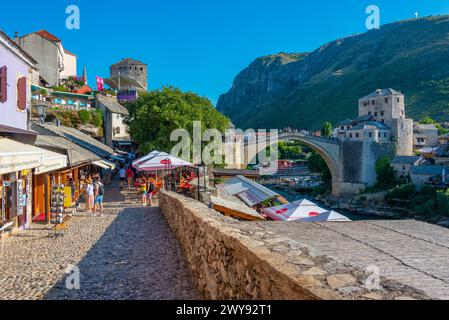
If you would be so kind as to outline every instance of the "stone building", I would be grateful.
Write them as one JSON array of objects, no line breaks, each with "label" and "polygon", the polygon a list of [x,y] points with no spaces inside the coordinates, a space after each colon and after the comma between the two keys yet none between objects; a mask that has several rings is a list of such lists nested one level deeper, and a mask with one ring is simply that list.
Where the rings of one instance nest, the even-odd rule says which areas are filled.
[{"label": "stone building", "polygon": [[381,123],[373,121],[368,121],[356,125],[347,130],[347,136],[348,140],[355,141],[361,141],[381,143],[386,143],[391,142],[391,131],[388,127]]},{"label": "stone building", "polygon": [[387,143],[393,142],[396,146],[396,154],[402,156],[408,156],[413,154],[413,120],[405,117],[405,110],[404,95],[397,91],[392,89],[379,89],[374,92],[364,97],[359,100],[359,117],[353,120],[346,120],[338,124],[337,135],[340,140],[345,140],[366,142]]},{"label": "stone building", "polygon": [[77,59],[76,55],[70,52],[63,47],[62,42],[59,38],[45,30],[41,30],[21,37],[16,37],[16,43],[32,57],[36,60],[40,78],[43,83],[48,86],[56,86],[60,85],[60,81],[71,76],[76,76],[77,64]]},{"label": "stone building", "polygon": [[415,149],[418,149],[428,147],[436,147],[439,143],[439,139],[438,130],[434,124],[416,124],[414,127],[414,145]]},{"label": "stone building", "polygon": [[392,89],[379,89],[374,92],[364,97],[359,100],[359,116],[363,116],[368,115],[373,116],[373,120],[384,124],[391,128],[393,124],[393,119],[397,119],[400,118],[405,119],[405,110],[404,95],[397,91]]},{"label": "stone building", "polygon": [[107,84],[114,88],[119,90],[128,89],[140,90],[147,91],[148,87],[148,66],[144,63],[130,58],[126,58],[115,64],[110,67],[110,79],[108,79]]},{"label": "stone building", "polygon": [[419,191],[426,185],[433,185],[440,186],[448,181],[449,167],[439,166],[435,166],[428,165],[424,166],[415,166],[411,167],[410,176],[412,182]]},{"label": "stone building", "polygon": [[423,162],[426,160],[419,156],[399,156],[397,157],[396,157],[392,160],[391,164],[395,172],[397,178],[406,178],[410,176],[411,168],[415,166],[418,166]]},{"label": "stone building", "polygon": [[96,107],[102,110],[104,114],[104,130],[105,144],[112,148],[129,150],[130,151],[132,144],[128,130],[128,126],[124,123],[124,118],[129,114],[127,109],[118,102],[116,98],[111,97],[100,94],[96,94]]}]

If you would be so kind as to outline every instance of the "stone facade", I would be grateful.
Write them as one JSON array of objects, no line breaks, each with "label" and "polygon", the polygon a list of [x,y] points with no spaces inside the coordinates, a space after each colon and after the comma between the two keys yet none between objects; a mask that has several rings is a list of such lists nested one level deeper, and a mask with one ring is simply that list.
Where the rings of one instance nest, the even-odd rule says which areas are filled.
[{"label": "stone facade", "polygon": [[126,141],[126,142],[130,141],[130,135],[128,130],[128,126],[124,122],[126,116],[129,114],[127,109],[118,102],[116,98],[100,94],[96,94],[96,107],[103,111],[104,117],[103,125],[104,129],[105,144],[111,147],[117,147],[117,143]]},{"label": "stone facade", "polygon": [[373,93],[364,97],[359,100],[359,116],[372,115],[375,121],[383,123],[391,128],[393,124],[393,119],[397,119],[400,118],[405,119],[405,102],[404,95],[399,92],[392,89],[378,89]]},{"label": "stone facade", "polygon": [[388,143],[392,142],[397,145],[396,154],[400,156],[411,156],[413,152],[414,139],[413,134],[413,119],[406,119],[405,106],[405,100],[404,95],[397,91],[392,89],[379,89],[374,92],[364,97],[359,100],[359,118],[352,120],[346,120],[338,124],[335,134],[340,140],[363,141],[369,141],[379,143]]},{"label": "stone facade", "polygon": [[416,124],[414,127],[414,145],[416,149],[427,147],[436,147],[439,143],[439,137],[438,130],[434,124]]},{"label": "stone facade", "polygon": [[327,299],[331,300],[348,299],[394,299],[405,295],[410,298],[425,299],[425,295],[418,291],[391,280],[381,278],[381,290],[369,290],[363,287],[366,276],[365,272],[357,267],[336,261],[330,257],[317,254],[308,246],[273,232],[269,224],[237,221],[226,217],[198,202],[173,193],[161,193],[160,207],[168,223],[180,242],[190,268],[201,294],[207,299],[218,299],[223,300],[236,299],[263,300],[267,299],[282,300],[312,300]]},{"label": "stone facade", "polygon": [[420,165],[421,162],[424,161],[420,156],[409,156],[403,157],[399,156],[394,158],[391,164],[395,172],[397,178],[406,178],[410,176],[411,167]]},{"label": "stone facade", "polygon": [[[141,62],[133,59],[127,58],[115,64],[110,67],[110,77],[118,76],[119,75],[126,76],[132,79],[136,80],[144,87],[146,92],[148,85],[148,66]],[[140,89],[138,88],[132,88],[135,89]]]},{"label": "stone facade", "polygon": [[393,120],[392,131],[393,142],[396,144],[396,156],[409,156],[413,155],[413,141],[414,143],[413,127],[414,121],[411,119],[407,119],[399,118]]}]

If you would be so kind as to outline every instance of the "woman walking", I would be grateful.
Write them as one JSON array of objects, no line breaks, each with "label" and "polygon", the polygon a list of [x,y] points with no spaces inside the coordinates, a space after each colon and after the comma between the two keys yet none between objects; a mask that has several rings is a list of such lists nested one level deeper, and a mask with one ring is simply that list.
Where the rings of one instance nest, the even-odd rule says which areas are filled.
[{"label": "woman walking", "polygon": [[91,178],[88,178],[86,182],[86,186],[85,187],[87,198],[87,209],[90,213],[94,212],[94,186],[93,186]]},{"label": "woman walking", "polygon": [[155,194],[156,190],[155,184],[153,183],[152,178],[149,178],[147,184],[147,190],[146,188],[147,194],[147,206],[151,207],[153,202],[153,195]]},{"label": "woman walking", "polygon": [[124,185],[126,177],[126,170],[124,166],[122,166],[119,171],[120,183],[120,189],[123,190]]}]

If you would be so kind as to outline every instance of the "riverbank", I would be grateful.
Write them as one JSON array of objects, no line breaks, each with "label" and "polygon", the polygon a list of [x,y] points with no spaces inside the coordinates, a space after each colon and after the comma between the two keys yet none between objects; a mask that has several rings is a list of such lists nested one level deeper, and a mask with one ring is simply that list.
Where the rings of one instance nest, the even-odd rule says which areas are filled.
[{"label": "riverbank", "polygon": [[371,217],[379,217],[379,219],[398,220],[415,220],[429,223],[443,227],[449,228],[449,217],[433,212],[429,212],[426,215],[418,214],[409,209],[407,201],[403,201],[394,206],[393,206],[385,202],[385,192],[381,192],[377,193],[356,195],[352,197],[337,197],[330,195],[320,196],[314,200],[322,204],[340,212],[345,211],[354,212],[358,215],[365,215]]}]

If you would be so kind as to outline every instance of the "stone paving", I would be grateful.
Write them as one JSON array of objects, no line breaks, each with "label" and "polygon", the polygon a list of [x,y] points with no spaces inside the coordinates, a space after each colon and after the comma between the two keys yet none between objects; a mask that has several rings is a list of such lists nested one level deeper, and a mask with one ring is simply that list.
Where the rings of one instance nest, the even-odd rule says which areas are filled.
[{"label": "stone paving", "polygon": [[313,249],[315,255],[326,255],[347,263],[353,264],[364,269],[375,266],[379,268],[380,275],[417,289],[423,292],[432,299],[449,299],[449,233],[447,229],[426,223],[411,220],[409,221],[363,221],[347,223],[313,223],[309,224],[293,223],[289,224],[275,223],[267,223],[270,231],[304,244]]},{"label": "stone paving", "polygon": [[[6,240],[4,246],[4,255],[0,259],[0,299],[24,299],[28,300],[41,299],[59,300],[64,299],[146,300],[199,299],[199,293],[194,285],[179,244],[166,223],[158,208],[143,208],[137,202],[136,195],[131,192],[122,192],[115,186],[106,190],[105,213],[102,217],[80,212],[74,215],[64,237],[55,239],[50,237],[51,233],[48,226],[35,225],[30,229]],[[80,290],[68,290],[66,286],[67,272],[71,265],[78,267],[80,272]]]}]

